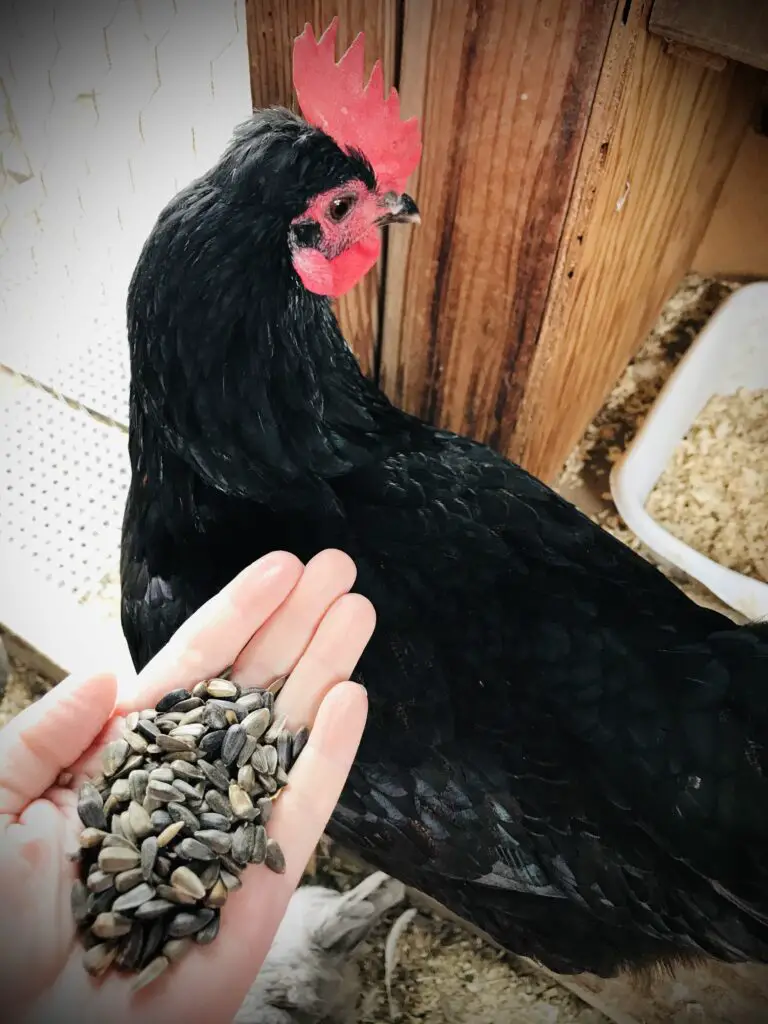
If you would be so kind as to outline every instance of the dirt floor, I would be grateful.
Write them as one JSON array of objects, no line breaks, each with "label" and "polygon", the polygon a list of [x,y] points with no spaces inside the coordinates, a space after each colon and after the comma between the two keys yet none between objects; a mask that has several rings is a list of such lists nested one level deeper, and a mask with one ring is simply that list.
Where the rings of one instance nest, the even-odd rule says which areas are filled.
[{"label": "dirt floor", "polygon": [[[420,1021],[441,1024],[606,1024],[607,1018],[534,969],[512,962],[487,944],[437,916],[420,911],[400,938],[392,986],[397,1020],[405,1024]],[[712,312],[732,290],[732,285],[690,278],[684,282],[565,467],[560,489],[607,529],[647,557],[632,534],[621,523],[610,501],[608,478],[611,464],[634,434],[663,383]],[[401,907],[391,913],[378,930],[361,964],[367,987],[360,1018],[361,1024],[383,1024],[391,1020],[384,980],[384,940]],[[11,651],[11,674],[0,708],[0,725],[45,692],[53,682]],[[360,870],[332,852],[320,856],[315,880],[346,889],[359,877]],[[695,599],[722,608],[704,589],[688,580],[672,576]]]}]

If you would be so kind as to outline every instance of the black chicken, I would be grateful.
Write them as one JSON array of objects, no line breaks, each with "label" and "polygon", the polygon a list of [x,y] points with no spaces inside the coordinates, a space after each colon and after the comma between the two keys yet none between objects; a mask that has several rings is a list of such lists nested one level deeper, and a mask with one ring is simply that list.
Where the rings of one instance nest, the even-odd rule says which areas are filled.
[{"label": "black chicken", "polygon": [[517,953],[534,957],[556,971],[612,974],[619,969],[710,955],[727,961],[768,961],[768,626],[741,627],[694,604],[658,571],[537,480],[486,446],[407,416],[359,371],[326,298],[350,287],[376,261],[380,225],[418,216],[402,186],[420,156],[418,128],[400,123],[397,103],[360,90],[362,59],[358,39],[344,65],[346,95],[333,73],[334,26],[317,45],[308,28],[296,44],[296,88],[309,123],[283,110],[264,110],[239,129],[219,164],[166,205],[140,256],[129,294],[132,482],[123,526],[122,623],[136,665],[141,668],[189,615],[248,563],[273,548],[292,551],[304,561],[325,547],[343,548],[358,564],[357,590],[373,600],[379,624],[356,673],[370,691],[370,717],[358,758],[328,831],[383,871],[431,895]]}]

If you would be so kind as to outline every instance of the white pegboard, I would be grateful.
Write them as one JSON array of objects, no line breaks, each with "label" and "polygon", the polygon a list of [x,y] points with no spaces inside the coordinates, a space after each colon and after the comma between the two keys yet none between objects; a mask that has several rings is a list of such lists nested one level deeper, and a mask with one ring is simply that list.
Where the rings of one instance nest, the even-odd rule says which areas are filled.
[{"label": "white pegboard", "polygon": [[38,578],[82,603],[100,590],[119,565],[120,532],[130,473],[125,431],[105,425],[5,371],[0,378],[0,547],[13,553],[16,561],[23,560],[29,571],[29,579],[10,579],[5,575],[0,597],[4,605],[12,602],[22,588],[33,589]]}]

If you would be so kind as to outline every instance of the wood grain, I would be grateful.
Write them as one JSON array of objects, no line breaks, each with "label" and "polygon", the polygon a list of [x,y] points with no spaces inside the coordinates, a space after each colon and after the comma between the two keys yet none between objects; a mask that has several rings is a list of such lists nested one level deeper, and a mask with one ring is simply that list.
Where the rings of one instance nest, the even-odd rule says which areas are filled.
[{"label": "wood grain", "polygon": [[[280,104],[297,110],[292,83],[292,43],[309,20],[317,37],[338,14],[337,59],[360,31],[365,31],[365,52],[366,76],[377,58],[382,60],[386,89],[396,83],[396,61],[398,33],[398,0],[377,0],[373,3],[362,0],[245,0],[252,100],[254,108]],[[336,305],[336,311],[346,338],[359,360],[365,373],[373,373],[377,360],[377,348],[379,340],[380,292],[385,261],[380,261],[378,267]]]},{"label": "wood grain", "polygon": [[700,274],[741,279],[768,279],[768,137],[749,130],[743,141],[736,160],[726,181],[705,234],[693,260],[692,269]]},{"label": "wood grain", "polygon": [[759,95],[760,73],[735,64],[719,72],[663,54],[663,40],[646,33],[649,0],[635,0],[624,23],[625,7],[617,13],[559,253],[546,316],[539,339],[515,436],[506,451],[535,474],[551,481],[658,316],[662,306],[689,267],[743,139]]},{"label": "wood grain", "polygon": [[503,449],[510,443],[540,325],[573,180],[615,7],[615,0],[484,0],[406,0],[399,88],[404,116],[421,116],[425,151],[411,187],[422,214],[420,227],[390,231],[380,381],[393,401],[430,421],[468,434]]},{"label": "wood grain", "polygon": [[763,0],[655,0],[651,8],[648,26],[650,32],[659,34],[666,38],[688,44],[761,69],[768,70],[768,4]]}]

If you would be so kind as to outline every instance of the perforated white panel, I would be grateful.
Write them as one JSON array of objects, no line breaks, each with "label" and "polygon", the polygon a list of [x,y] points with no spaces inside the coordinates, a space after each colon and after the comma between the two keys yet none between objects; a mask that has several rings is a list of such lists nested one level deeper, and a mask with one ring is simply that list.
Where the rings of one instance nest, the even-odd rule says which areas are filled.
[{"label": "perforated white panel", "polygon": [[31,573],[29,580],[4,580],[2,600],[9,601],[14,587],[34,587],[34,579],[39,577],[83,601],[102,591],[119,565],[120,530],[129,479],[127,436],[122,430],[104,425],[7,372],[0,372],[0,539],[3,548],[11,548]]}]

